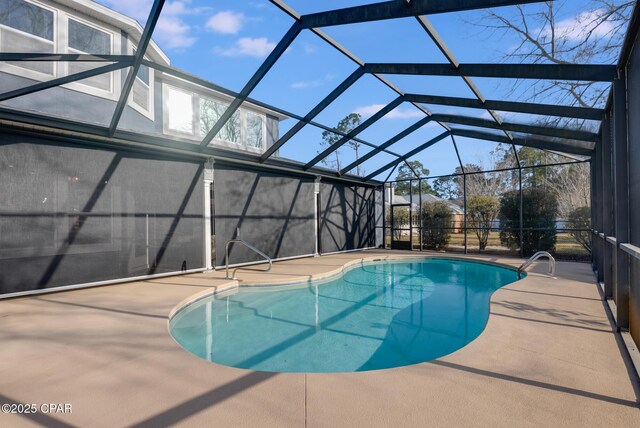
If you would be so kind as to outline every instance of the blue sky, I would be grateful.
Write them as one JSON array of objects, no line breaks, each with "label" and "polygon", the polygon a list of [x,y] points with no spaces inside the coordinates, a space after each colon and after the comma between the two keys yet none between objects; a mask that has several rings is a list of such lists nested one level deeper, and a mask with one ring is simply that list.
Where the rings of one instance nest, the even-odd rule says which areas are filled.
[{"label": "blue sky", "polygon": [[[175,0],[167,1],[153,38],[168,55],[173,65],[228,88],[239,91],[294,21],[267,0],[230,1]],[[301,115],[305,114],[355,69],[356,65],[311,32],[305,30],[250,96]],[[366,62],[447,62],[414,18],[396,20],[327,28],[325,32]],[[433,15],[428,17],[460,62],[501,62],[505,53],[517,46],[519,40],[512,35],[485,30],[477,24],[482,22],[484,11]],[[331,127],[350,112],[359,112],[366,118],[394,98],[396,94],[372,76],[364,76],[315,119]],[[468,97],[474,96],[459,77],[388,76],[389,80],[405,92]],[[408,104],[404,104],[360,135],[362,139],[378,145],[415,122],[423,115],[419,110]],[[281,156],[304,162],[314,157],[320,148],[322,130],[308,125],[282,148]],[[447,138],[416,157],[435,175],[451,173],[458,164],[451,140]],[[487,153],[495,144],[458,138],[463,162],[491,165]],[[288,4],[300,14],[309,13],[372,2],[352,0],[332,1],[289,0]],[[148,16],[151,0],[100,0],[103,4],[143,22]],[[561,1],[559,28],[569,34],[590,3],[576,0]],[[477,85],[487,98],[518,100],[524,93],[511,94],[509,90],[514,82],[474,78]],[[406,152],[442,132],[442,128],[432,123],[390,148],[400,153]],[[442,106],[426,106],[430,111],[487,117],[487,113],[480,110],[453,108]],[[374,158],[363,165],[368,173],[394,158],[385,154]],[[515,122],[532,122],[538,118],[526,115],[500,113],[502,118]],[[348,150],[342,150],[343,166],[352,161],[355,155]],[[281,123],[281,135],[296,122],[289,119]],[[507,15],[515,13],[514,6],[496,10]],[[537,10],[544,6],[535,4],[524,6],[526,10]],[[606,37],[606,25],[597,29]],[[368,152],[370,148],[362,147],[361,154]]]}]

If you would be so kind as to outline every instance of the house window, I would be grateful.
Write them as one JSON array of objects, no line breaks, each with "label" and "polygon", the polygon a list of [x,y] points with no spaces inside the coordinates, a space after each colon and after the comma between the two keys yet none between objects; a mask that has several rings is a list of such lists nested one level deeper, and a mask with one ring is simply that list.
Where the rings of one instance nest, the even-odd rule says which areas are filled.
[{"label": "house window", "polygon": [[[130,105],[139,112],[145,115],[151,119],[153,119],[153,106],[151,101],[153,93],[152,83],[153,81],[153,72],[147,65],[140,65],[133,84],[129,102]],[[129,51],[131,55],[135,55],[137,51],[135,46],[131,45]]]},{"label": "house window", "polygon": [[263,146],[263,117],[247,111],[246,116],[246,125],[247,129],[246,138],[246,146],[249,148],[254,148],[261,149]]},{"label": "house window", "polygon": [[[210,98],[201,93],[191,92],[188,88],[180,89],[164,82],[163,89],[164,109],[163,113],[164,123],[163,128],[165,133],[202,140],[218,122],[229,107],[228,103],[219,99]],[[234,149],[246,149],[252,152],[263,151],[265,144],[265,117],[257,113],[250,112],[244,109],[238,109],[222,127],[214,138],[212,144],[223,146]]]},{"label": "house window", "polygon": [[149,70],[147,66],[141,65],[136,76],[133,86],[132,93],[132,101],[137,105],[143,109],[147,111],[149,110],[149,95],[150,91],[149,78]]},{"label": "house window", "polygon": [[[54,53],[54,12],[23,0],[0,0],[0,52],[21,52]],[[50,62],[39,62],[17,61],[6,63],[14,66],[50,76],[54,76],[54,64]]]},{"label": "house window", "polygon": [[[200,129],[202,137],[206,136],[210,129],[217,123],[219,119],[228,107],[228,105],[214,100],[204,98],[200,98]],[[238,144],[241,142],[241,127],[240,112],[238,109],[223,126],[215,137],[216,140]]]},{"label": "house window", "polygon": [[68,23],[68,38],[69,36],[68,47],[80,52],[101,55],[106,55],[111,54],[111,38],[110,34],[84,24],[73,19],[69,19]]},{"label": "house window", "polygon": [[168,131],[194,135],[193,95],[167,85],[165,90],[166,106],[166,124]]},{"label": "house window", "polygon": [[[111,34],[69,18],[68,21],[68,51],[71,53],[82,53],[102,55],[106,55],[111,54]],[[112,73],[106,73],[77,81],[79,83],[109,92],[112,90]],[[72,61],[68,63],[68,70],[69,74],[73,74],[95,68],[96,63]]]}]

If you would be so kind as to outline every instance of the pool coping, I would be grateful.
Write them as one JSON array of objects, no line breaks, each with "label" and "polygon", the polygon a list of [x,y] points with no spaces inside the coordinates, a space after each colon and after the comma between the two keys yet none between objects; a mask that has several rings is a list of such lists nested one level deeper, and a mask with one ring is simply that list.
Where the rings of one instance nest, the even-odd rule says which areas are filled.
[{"label": "pool coping", "polygon": [[[210,297],[227,295],[237,293],[241,288],[266,287],[284,287],[298,285],[302,286],[314,282],[328,281],[341,275],[358,265],[372,264],[378,261],[394,261],[410,259],[438,259],[467,261],[495,266],[515,271],[519,270],[512,265],[496,262],[478,259],[472,256],[460,257],[442,254],[408,255],[394,254],[383,256],[379,255],[364,257],[343,263],[341,267],[309,276],[301,276],[296,279],[291,279],[286,281],[276,280],[264,282],[246,281],[241,281],[235,278],[230,279],[228,283],[222,283],[213,290],[204,290],[182,300],[170,311],[167,317],[167,328],[172,338],[170,331],[171,322],[179,313],[202,300]],[[522,278],[505,285],[494,291],[491,297],[502,288],[526,279],[529,275],[525,273]]]},{"label": "pool coping", "polygon": [[[377,258],[400,259],[420,257],[455,258],[517,268],[524,260],[491,255],[370,252],[280,262],[268,276],[249,268],[236,271],[241,283],[225,279],[224,271],[182,275],[170,279],[139,281],[128,284],[71,291],[50,298],[28,297],[4,302],[1,334],[10,339],[0,350],[4,363],[1,371],[4,387],[0,394],[19,403],[73,403],[73,415],[53,415],[54,420],[80,426],[207,425],[212,419],[225,426],[304,426],[306,420],[310,426],[421,426],[425,418],[441,426],[483,425],[509,428],[515,421],[542,426],[636,426],[640,413],[628,369],[617,345],[622,340],[609,325],[589,264],[559,262],[556,281],[547,276],[545,263],[534,265],[527,278],[499,289],[491,295],[491,314],[484,331],[477,339],[450,355],[425,363],[388,369],[353,373],[274,373],[240,369],[212,363],[187,352],[167,333],[167,315],[179,301],[189,301],[201,294],[232,292],[270,278],[288,280],[342,270],[347,265]],[[18,415],[0,415],[0,420],[11,426],[31,425],[39,420]]]},{"label": "pool coping", "polygon": [[[217,298],[236,294],[242,288],[262,288],[272,291],[284,291],[288,289],[301,288],[312,284],[319,285],[334,279],[344,276],[346,272],[359,266],[366,266],[386,261],[393,261],[434,259],[482,264],[517,272],[519,268],[507,264],[468,257],[457,257],[449,255],[428,254],[420,255],[413,255],[392,254],[384,256],[372,256],[351,260],[344,263],[338,268],[324,272],[285,281],[258,282],[250,281],[241,284],[239,279],[233,278],[227,283],[220,284],[213,290],[204,290],[184,299],[170,311],[166,321],[167,333],[176,344],[188,352],[194,354],[186,348],[171,333],[171,322],[184,311],[203,300],[213,297]],[[445,357],[462,349],[482,336],[487,327],[490,317],[490,310],[489,308],[487,318],[479,334],[460,348],[436,358],[406,365],[393,366],[361,371],[311,372],[265,371],[271,373],[306,373],[311,374],[328,373],[332,374],[349,373],[360,373],[383,370],[389,370],[418,364],[422,364]],[[523,276],[496,289],[490,294],[487,305],[490,309],[494,295],[503,288],[526,279],[528,275],[523,271]],[[255,369],[243,368],[230,365],[233,369],[253,371],[261,371]],[[209,360],[208,361],[217,364],[226,365]]]}]

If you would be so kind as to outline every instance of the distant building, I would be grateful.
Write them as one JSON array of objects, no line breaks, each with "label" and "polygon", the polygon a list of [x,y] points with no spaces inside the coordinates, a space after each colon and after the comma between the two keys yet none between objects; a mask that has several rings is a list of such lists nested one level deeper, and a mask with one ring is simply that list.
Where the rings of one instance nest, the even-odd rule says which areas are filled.
[{"label": "distant building", "polygon": [[420,224],[419,216],[420,200],[423,204],[427,202],[444,201],[450,208],[452,216],[452,232],[457,233],[462,231],[464,220],[464,209],[456,201],[443,199],[431,194],[413,195],[410,197],[407,195],[396,195],[394,194],[389,197],[390,192],[388,192],[384,203],[389,207],[389,204],[398,205],[404,205],[411,208],[412,222],[415,225]]}]

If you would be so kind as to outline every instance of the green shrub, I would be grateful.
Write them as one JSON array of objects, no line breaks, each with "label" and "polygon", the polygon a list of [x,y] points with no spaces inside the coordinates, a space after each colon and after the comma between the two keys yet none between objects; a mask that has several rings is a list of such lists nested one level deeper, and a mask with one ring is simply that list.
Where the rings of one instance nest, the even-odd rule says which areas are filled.
[{"label": "green shrub", "polygon": [[[558,203],[554,194],[545,190],[536,188],[527,188],[522,190],[523,204],[523,234],[522,251],[524,256],[528,257],[538,251],[545,251],[554,252],[556,241],[556,225],[555,220],[558,214]],[[500,240],[502,244],[514,249],[520,248],[520,234],[519,230],[520,220],[520,200],[518,190],[505,192],[500,202],[500,216],[504,229],[500,233]]]},{"label": "green shrub", "polygon": [[500,202],[495,196],[486,196],[474,195],[469,197],[467,204],[467,218],[470,228],[474,230],[479,242],[479,250],[482,251],[486,248],[491,229],[493,226],[493,222],[498,216],[500,209]]},{"label": "green shrub", "polygon": [[449,241],[452,230],[452,217],[451,209],[445,201],[434,201],[432,202],[424,202],[422,205],[422,234],[423,246],[428,249],[441,250],[445,248]]},{"label": "green shrub", "polygon": [[410,213],[408,207],[395,207],[393,214],[393,219],[391,216],[391,210],[387,207],[386,214],[392,228],[395,241],[396,240],[401,240],[401,238],[403,231],[402,229],[409,229],[410,219]]},{"label": "green shrub", "polygon": [[[587,206],[583,206],[574,209],[569,214],[567,220],[567,225],[569,229],[589,229],[591,220],[591,208]],[[591,252],[591,233],[587,230],[571,230],[569,234],[588,251]]]}]

